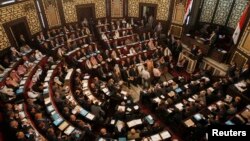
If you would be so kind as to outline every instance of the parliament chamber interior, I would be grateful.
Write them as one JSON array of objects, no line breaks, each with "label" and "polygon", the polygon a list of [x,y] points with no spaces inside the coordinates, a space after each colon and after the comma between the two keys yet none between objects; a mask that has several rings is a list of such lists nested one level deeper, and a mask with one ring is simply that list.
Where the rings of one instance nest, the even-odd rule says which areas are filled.
[{"label": "parliament chamber interior", "polygon": [[206,129],[211,125],[221,126],[242,125],[250,125],[250,17],[249,0],[0,0],[0,127],[0,141],[7,141],[204,141],[208,140]]}]

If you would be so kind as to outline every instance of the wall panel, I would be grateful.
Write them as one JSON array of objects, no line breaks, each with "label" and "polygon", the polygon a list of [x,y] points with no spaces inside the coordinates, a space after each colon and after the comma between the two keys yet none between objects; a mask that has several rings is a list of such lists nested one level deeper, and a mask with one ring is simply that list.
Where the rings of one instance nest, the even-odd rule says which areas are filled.
[{"label": "wall panel", "polygon": [[124,1],[122,0],[111,0],[111,17],[118,18],[123,17],[123,5]]},{"label": "wall panel", "polygon": [[58,4],[57,0],[42,0],[44,8],[45,13],[49,28],[56,26],[59,26],[61,24],[58,8]]},{"label": "wall panel", "polygon": [[240,17],[246,6],[248,2],[247,0],[236,0],[235,3],[234,7],[233,8],[231,16],[230,14],[230,19],[228,23],[228,26],[232,28],[236,28],[238,22]]},{"label": "wall panel", "polygon": [[213,22],[213,23],[221,25],[225,25],[226,23],[226,21],[230,13],[229,14],[232,4],[233,4],[233,0],[219,0],[218,6],[217,8]]},{"label": "wall panel", "polygon": [[206,22],[210,23],[212,20],[213,16],[216,6],[217,0],[204,0],[204,6],[203,4],[200,20],[202,22]]}]

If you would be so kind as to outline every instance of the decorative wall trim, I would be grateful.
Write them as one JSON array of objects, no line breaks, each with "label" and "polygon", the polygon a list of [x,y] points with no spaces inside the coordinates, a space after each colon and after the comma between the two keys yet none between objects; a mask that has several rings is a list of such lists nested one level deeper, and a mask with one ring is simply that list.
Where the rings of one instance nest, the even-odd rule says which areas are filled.
[{"label": "decorative wall trim", "polygon": [[170,28],[171,35],[172,33],[175,37],[180,38],[181,38],[182,32],[182,26],[177,25],[173,25],[173,23]]},{"label": "decorative wall trim", "polygon": [[161,20],[166,21],[170,18],[167,16],[169,16],[170,0],[128,0],[128,16],[131,17],[139,18],[139,3],[145,3],[156,4],[158,5],[157,12],[156,20]]},{"label": "decorative wall trim", "polygon": [[172,23],[179,24],[181,25],[183,22],[184,17],[185,13],[185,6],[182,2],[178,3],[177,4],[177,0],[175,0],[174,8],[173,12]]},{"label": "decorative wall trim", "polygon": [[44,8],[46,19],[48,23],[49,28],[50,28],[61,25],[60,17],[58,7],[58,1],[56,0],[42,0],[42,3]]}]

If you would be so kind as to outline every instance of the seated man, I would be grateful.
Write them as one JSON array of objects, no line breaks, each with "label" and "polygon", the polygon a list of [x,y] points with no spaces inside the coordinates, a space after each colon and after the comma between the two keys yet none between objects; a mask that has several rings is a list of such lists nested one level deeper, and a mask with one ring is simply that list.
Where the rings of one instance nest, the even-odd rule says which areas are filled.
[{"label": "seated man", "polygon": [[135,139],[141,138],[140,137],[140,133],[133,128],[128,132],[127,138],[130,140]]}]

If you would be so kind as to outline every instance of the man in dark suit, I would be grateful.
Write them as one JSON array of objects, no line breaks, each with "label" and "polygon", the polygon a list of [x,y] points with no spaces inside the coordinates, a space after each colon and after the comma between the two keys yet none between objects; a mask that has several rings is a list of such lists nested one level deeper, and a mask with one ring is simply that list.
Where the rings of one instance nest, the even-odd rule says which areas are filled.
[{"label": "man in dark suit", "polygon": [[91,105],[90,109],[92,114],[94,114],[96,117],[97,121],[101,121],[100,122],[104,121],[103,115],[104,117],[105,113],[102,109],[98,104],[98,102],[96,102],[92,105]]},{"label": "man in dark suit", "polygon": [[138,83],[138,76],[137,78],[138,75],[136,71],[135,65],[132,65],[129,70],[129,74],[130,78],[129,78],[132,83],[132,84],[136,86]]},{"label": "man in dark suit", "polygon": [[123,69],[121,70],[121,74],[123,81],[127,82],[129,89],[130,87],[129,74],[128,69],[124,68],[126,69]]},{"label": "man in dark suit", "polygon": [[250,77],[249,64],[245,64],[242,69],[240,75],[239,79],[240,77],[240,80],[245,80],[249,78]]}]

